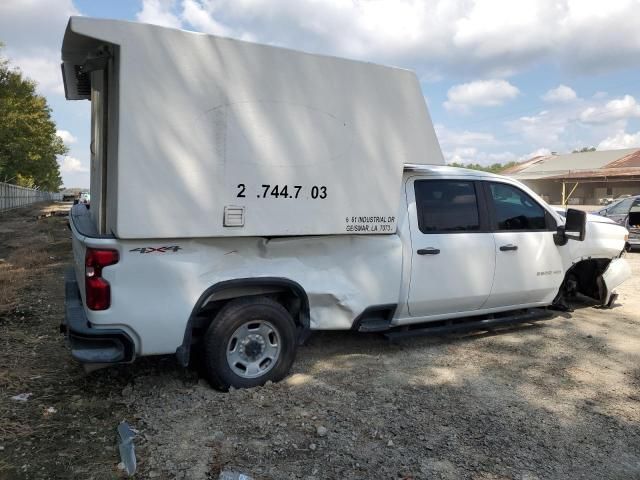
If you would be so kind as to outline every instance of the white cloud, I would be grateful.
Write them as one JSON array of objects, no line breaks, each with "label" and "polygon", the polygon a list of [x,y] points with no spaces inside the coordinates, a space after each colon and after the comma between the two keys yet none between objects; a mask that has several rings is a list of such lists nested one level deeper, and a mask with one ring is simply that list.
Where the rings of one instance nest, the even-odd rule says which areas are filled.
[{"label": "white cloud", "polygon": [[184,0],[183,3],[182,17],[183,21],[202,32],[216,35],[227,36],[233,36],[233,31],[229,28],[216,21],[209,11],[207,11],[206,6],[200,2],[192,0]]},{"label": "white cloud", "polygon": [[463,131],[457,131],[449,129],[443,125],[437,123],[434,127],[436,131],[437,137],[440,143],[443,148],[450,148],[462,146],[483,146],[494,145],[499,144],[493,134],[485,132],[477,132],[465,130]]},{"label": "white cloud", "polygon": [[64,156],[60,162],[60,169],[61,173],[65,174],[76,173],[85,173],[89,171],[88,167],[84,165],[81,161],[74,157],[70,156]]},{"label": "white cloud", "polygon": [[56,133],[57,136],[60,137],[65,144],[69,145],[77,142],[77,137],[76,137],[70,132],[66,130],[57,130]]},{"label": "white cloud", "polygon": [[521,162],[529,160],[535,157],[551,155],[552,151],[547,148],[543,147],[541,147],[527,154],[520,156],[517,160]]},{"label": "white cloud", "polygon": [[38,92],[45,95],[50,94],[63,94],[63,86],[60,69],[60,54],[59,47],[61,43],[69,16],[78,14],[71,0],[2,0],[0,4],[0,40],[5,44],[6,50],[2,52],[4,56],[9,57],[13,66],[17,66],[25,75],[38,83]]},{"label": "white cloud", "polygon": [[43,50],[44,51],[34,55],[25,55],[13,56],[9,59],[12,65],[18,67],[23,74],[37,83],[37,92],[45,95],[50,94],[64,94],[64,87],[61,74],[59,58],[60,54],[56,52]]},{"label": "white cloud", "polygon": [[517,159],[518,156],[509,151],[493,152],[486,152],[474,147],[457,147],[450,150],[445,149],[443,153],[446,163],[458,163],[463,164],[478,163],[482,165],[490,165],[496,163],[504,164],[513,161]]},{"label": "white cloud", "polygon": [[619,131],[614,135],[606,138],[599,143],[597,147],[598,150],[606,150],[630,148],[640,147],[640,131],[636,132],[635,134],[627,133],[623,131]]},{"label": "white cloud", "polygon": [[33,54],[44,46],[58,51],[55,60],[59,59],[59,52],[57,48],[61,43],[67,21],[71,15],[78,15],[78,11],[74,6],[72,0],[1,0],[0,5],[0,40],[5,43],[8,50],[24,52],[31,50]]},{"label": "white cloud", "polygon": [[520,93],[517,87],[504,80],[480,80],[453,86],[447,91],[447,99],[444,103],[445,108],[449,110],[466,111],[474,107],[489,107],[502,105],[507,101],[515,98]]},{"label": "white cloud", "polygon": [[626,95],[619,99],[615,99],[608,102],[603,107],[587,107],[580,115],[580,120],[585,123],[606,123],[619,120],[623,120],[634,117],[640,117],[640,106],[632,95]]},{"label": "white cloud", "polygon": [[516,2],[510,1],[473,1],[461,6],[460,17],[455,23],[452,34],[454,46],[460,51],[467,51],[470,57],[477,61],[490,62],[500,68],[514,69],[523,63],[527,63],[553,49],[553,18],[557,13],[551,2],[535,0],[521,0]]},{"label": "white cloud", "polygon": [[138,19],[158,24],[183,27],[296,48],[382,62],[398,63],[404,66],[418,65],[419,74],[439,75],[453,72],[486,76],[506,76],[542,61],[550,61],[566,69],[581,71],[607,71],[634,67],[640,64],[640,44],[637,34],[640,29],[637,0],[622,0],[606,2],[569,0],[472,0],[464,1],[434,0],[430,1],[410,0],[347,1],[329,0],[185,0],[144,0]]},{"label": "white cloud", "polygon": [[638,65],[640,46],[637,33],[640,27],[640,18],[637,14],[638,4],[637,0],[617,0],[605,2],[594,0],[564,0],[558,24],[559,30],[557,34],[562,54],[568,65],[579,71],[588,72],[608,71],[617,68],[627,68]]},{"label": "white cloud", "polygon": [[562,84],[557,87],[548,91],[541,97],[544,101],[552,103],[564,103],[573,101],[577,99],[577,95],[575,91],[571,88]]},{"label": "white cloud", "polygon": [[175,28],[181,28],[182,25],[180,20],[173,12],[176,4],[176,0],[143,0],[142,5],[142,10],[136,14],[136,19],[141,22]]},{"label": "white cloud", "polygon": [[575,115],[573,111],[557,110],[544,110],[530,116],[523,116],[513,121],[506,122],[507,127],[513,132],[521,136],[528,141],[534,144],[551,145],[558,145],[561,141],[561,136],[565,133],[572,122]]},{"label": "white cloud", "polygon": [[[517,136],[522,145],[537,145],[550,150],[561,152],[567,152],[601,142],[605,145],[610,144],[625,144],[624,132],[631,118],[640,118],[640,106],[632,96],[626,95],[619,98],[610,100],[598,98],[582,99],[578,98],[574,101],[553,103],[546,109],[531,115],[522,116],[515,120],[504,122],[509,132],[506,136]],[[504,141],[504,137],[496,134],[497,140]],[[632,141],[627,133],[627,142]]]}]

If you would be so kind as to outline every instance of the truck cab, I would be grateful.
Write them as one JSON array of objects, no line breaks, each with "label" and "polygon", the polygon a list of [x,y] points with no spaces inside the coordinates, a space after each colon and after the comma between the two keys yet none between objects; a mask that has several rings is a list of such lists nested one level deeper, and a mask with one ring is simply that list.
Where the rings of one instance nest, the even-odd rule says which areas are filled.
[{"label": "truck cab", "polygon": [[[406,179],[407,211],[411,248],[411,273],[409,281],[405,317],[397,319],[398,324],[409,323],[418,317],[424,320],[468,315],[474,312],[483,314],[513,309],[550,305],[559,294],[559,289],[570,272],[586,268],[583,262],[597,262],[597,258],[612,260],[614,265],[627,263],[619,260],[624,244],[625,230],[614,225],[593,221],[587,222],[585,215],[575,211],[571,214],[583,218],[585,232],[578,234],[578,240],[568,241],[557,234],[566,227],[566,221],[527,187],[509,178],[478,172],[442,167],[430,167],[410,166]],[[612,288],[599,290],[598,299],[605,304],[610,300]],[[584,280],[584,290],[596,291],[594,286],[587,288]],[[436,271],[438,282],[432,279]]]}]

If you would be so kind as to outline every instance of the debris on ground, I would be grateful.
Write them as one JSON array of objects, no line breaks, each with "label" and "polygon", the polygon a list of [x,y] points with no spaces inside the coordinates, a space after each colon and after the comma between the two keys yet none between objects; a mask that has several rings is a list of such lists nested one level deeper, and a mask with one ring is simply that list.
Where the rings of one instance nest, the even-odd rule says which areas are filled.
[{"label": "debris on ground", "polygon": [[233,471],[222,471],[219,476],[218,480],[252,480],[252,477],[249,476],[245,474]]},{"label": "debris on ground", "polygon": [[11,400],[25,402],[34,394],[31,393],[22,393],[11,397]]},{"label": "debris on ground", "polygon": [[127,474],[132,475],[135,473],[137,465],[133,440],[135,439],[136,434],[126,421],[122,421],[118,426],[117,430],[120,438],[120,441],[118,445],[121,461]]}]

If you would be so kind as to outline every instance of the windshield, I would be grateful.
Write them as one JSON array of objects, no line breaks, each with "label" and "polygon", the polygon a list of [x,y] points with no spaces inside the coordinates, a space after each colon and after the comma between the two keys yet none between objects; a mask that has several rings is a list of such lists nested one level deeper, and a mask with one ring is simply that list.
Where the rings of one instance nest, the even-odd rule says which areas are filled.
[{"label": "windshield", "polygon": [[633,198],[626,198],[610,206],[607,210],[608,214],[614,214],[618,215],[623,214],[627,214],[634,200]]}]

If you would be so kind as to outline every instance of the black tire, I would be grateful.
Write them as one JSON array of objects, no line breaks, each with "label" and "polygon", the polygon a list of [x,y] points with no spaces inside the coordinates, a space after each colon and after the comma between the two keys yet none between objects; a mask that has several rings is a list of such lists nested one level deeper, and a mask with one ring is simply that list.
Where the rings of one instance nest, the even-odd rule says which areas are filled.
[{"label": "black tire", "polygon": [[[266,297],[252,297],[232,300],[223,307],[212,321],[205,335],[203,345],[205,370],[210,384],[218,390],[227,391],[229,387],[240,388],[250,388],[262,385],[268,381],[278,382],[287,376],[295,358],[297,346],[296,337],[296,327],[293,319],[287,310],[280,304]],[[253,378],[245,378],[235,373],[231,368],[227,360],[227,348],[234,332],[244,324],[253,320],[263,320],[269,322],[277,332],[280,338],[280,346],[279,355],[273,366],[263,375]]]}]

